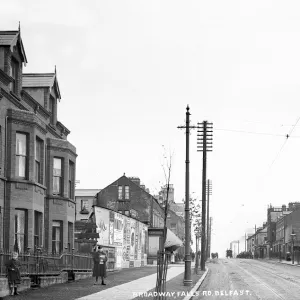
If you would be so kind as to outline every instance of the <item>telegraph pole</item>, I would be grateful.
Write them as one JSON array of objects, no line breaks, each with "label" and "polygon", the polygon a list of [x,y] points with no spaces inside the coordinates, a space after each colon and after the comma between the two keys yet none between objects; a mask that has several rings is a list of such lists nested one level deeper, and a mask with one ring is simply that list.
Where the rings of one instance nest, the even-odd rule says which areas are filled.
[{"label": "telegraph pole", "polygon": [[189,106],[187,106],[186,111],[186,125],[184,126],[178,126],[179,129],[185,129],[186,131],[186,158],[185,165],[186,163],[185,185],[185,265],[184,280],[183,282],[185,286],[189,286],[192,285],[191,272],[191,265],[190,244],[191,231],[190,224],[190,220],[189,203],[190,199],[189,188],[189,162],[190,164],[189,157],[189,141],[190,129],[193,129],[197,127],[193,126],[190,126],[190,117]]},{"label": "telegraph pole", "polygon": [[206,210],[206,168],[207,152],[212,150],[212,123],[208,123],[207,121],[203,121],[202,123],[198,123],[198,144],[200,144],[198,147],[198,151],[203,152],[203,159],[202,182],[202,226],[201,247],[201,270],[205,272],[206,248]]},{"label": "telegraph pole", "polygon": [[209,220],[209,242],[208,255],[209,253],[208,257],[210,257],[211,247],[211,233],[212,221],[212,217],[210,217]]},{"label": "telegraph pole", "polygon": [[212,195],[212,189],[211,182],[208,178],[207,183],[207,232],[206,249],[206,259],[210,258],[209,247],[209,228],[210,224],[209,220],[209,196]]},{"label": "telegraph pole", "polygon": [[256,249],[256,240],[257,242],[256,235],[257,235],[256,228],[256,223],[255,225],[255,237],[254,250],[254,257],[255,259]]}]

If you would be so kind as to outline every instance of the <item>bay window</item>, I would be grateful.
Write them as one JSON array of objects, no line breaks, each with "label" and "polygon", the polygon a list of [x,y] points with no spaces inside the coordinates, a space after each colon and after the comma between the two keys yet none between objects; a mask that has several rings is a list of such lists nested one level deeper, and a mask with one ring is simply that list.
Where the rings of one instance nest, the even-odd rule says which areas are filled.
[{"label": "bay window", "polygon": [[75,172],[74,163],[71,161],[69,161],[69,173],[68,190],[68,196],[70,199],[74,199],[74,182]]},{"label": "bay window", "polygon": [[52,224],[52,251],[53,253],[58,254],[62,252],[62,221],[53,221]]},{"label": "bay window", "polygon": [[63,180],[62,175],[62,159],[60,158],[54,158],[53,161],[53,194],[56,195],[62,195],[62,184]]},{"label": "bay window", "polygon": [[23,252],[26,250],[27,244],[27,227],[28,229],[27,222],[27,211],[23,209],[15,209],[14,220],[14,251],[19,252],[17,253]]},{"label": "bay window", "polygon": [[43,146],[43,142],[41,139],[37,138],[36,137],[35,152],[35,181],[42,184],[42,162]]},{"label": "bay window", "polygon": [[28,157],[27,148],[27,134],[21,133],[16,133],[16,169],[15,167],[17,177],[25,179],[27,175],[27,161]]},{"label": "bay window", "polygon": [[34,214],[34,244],[35,250],[37,247],[41,247],[42,243],[42,229],[43,231],[42,224],[42,213],[37,211],[35,211]]}]

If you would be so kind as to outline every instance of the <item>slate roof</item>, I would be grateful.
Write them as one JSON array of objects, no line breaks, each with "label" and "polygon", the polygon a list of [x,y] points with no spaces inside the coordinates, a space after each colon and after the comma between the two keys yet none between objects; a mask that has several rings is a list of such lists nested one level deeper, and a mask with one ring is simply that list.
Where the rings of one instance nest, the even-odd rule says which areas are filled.
[{"label": "slate roof", "polygon": [[75,197],[92,196],[96,196],[97,193],[101,191],[101,189],[75,189]]},{"label": "slate roof", "polygon": [[14,44],[18,37],[19,32],[17,31],[0,31],[0,45],[11,46],[13,44]]},{"label": "slate roof", "polygon": [[59,100],[61,98],[56,75],[55,73],[26,73],[23,74],[22,84],[23,88],[36,87],[49,87],[51,88],[55,85],[58,95]]},{"label": "slate roof", "polygon": [[0,31],[0,46],[8,46],[12,47],[16,45],[19,40],[21,49],[20,49],[22,54],[24,63],[27,63],[27,59],[25,53],[25,52],[20,34],[20,31]]}]

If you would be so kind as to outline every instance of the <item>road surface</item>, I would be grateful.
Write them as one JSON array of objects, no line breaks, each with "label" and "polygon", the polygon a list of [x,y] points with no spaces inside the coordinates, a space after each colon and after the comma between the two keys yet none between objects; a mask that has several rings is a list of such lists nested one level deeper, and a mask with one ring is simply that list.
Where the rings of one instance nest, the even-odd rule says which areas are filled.
[{"label": "road surface", "polygon": [[204,299],[208,299],[212,300],[217,299],[227,300],[228,299],[255,300],[259,299],[266,300],[300,300],[300,267],[299,267],[261,260],[245,259],[215,259],[207,265],[209,271],[201,286],[193,300]]}]

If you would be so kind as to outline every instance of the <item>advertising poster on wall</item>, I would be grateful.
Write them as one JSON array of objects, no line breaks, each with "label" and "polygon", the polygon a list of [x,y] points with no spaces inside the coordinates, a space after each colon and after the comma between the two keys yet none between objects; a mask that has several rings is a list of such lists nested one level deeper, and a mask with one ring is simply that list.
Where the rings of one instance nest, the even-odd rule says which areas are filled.
[{"label": "advertising poster on wall", "polygon": [[109,244],[112,245],[113,245],[114,239],[114,219],[115,213],[112,211],[110,211],[110,215],[109,230]]},{"label": "advertising poster on wall", "polygon": [[109,245],[109,211],[99,207],[94,207],[95,218],[97,229],[96,227],[96,232],[99,233],[99,237],[97,240],[98,244],[103,245]]},{"label": "advertising poster on wall", "polygon": [[139,223],[140,222],[136,221],[135,228],[135,246],[134,259],[137,260],[138,258],[138,245],[139,229]]},{"label": "advertising poster on wall", "polygon": [[145,237],[145,228],[143,224],[141,232],[141,258],[144,258],[144,253]]},{"label": "advertising poster on wall", "polygon": [[122,263],[123,251],[122,247],[116,247],[115,256],[116,260],[115,258],[115,267],[119,269],[120,268],[122,267]]},{"label": "advertising poster on wall", "polygon": [[131,229],[131,219],[129,218],[127,218],[127,229],[126,238],[127,236],[126,243],[126,251],[128,259],[129,262],[130,259],[130,251],[131,245],[130,247],[131,241],[130,243]]},{"label": "advertising poster on wall", "polygon": [[141,266],[141,260],[146,259],[145,252],[145,245],[146,241],[145,236],[145,231],[149,230],[146,225],[136,220],[108,209],[94,206],[94,210],[95,216],[96,230],[99,235],[97,242],[101,245],[108,247],[111,256],[111,264],[114,264],[114,268],[120,268],[134,266]]},{"label": "advertising poster on wall", "polygon": [[131,226],[130,243],[130,260],[132,261],[134,260],[135,248],[135,225],[136,221],[132,219],[131,222]]},{"label": "advertising poster on wall", "polygon": [[123,232],[124,234],[123,227],[123,215],[119,214],[120,213],[115,213],[114,224],[114,245],[118,246],[122,246],[123,244]]}]

